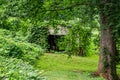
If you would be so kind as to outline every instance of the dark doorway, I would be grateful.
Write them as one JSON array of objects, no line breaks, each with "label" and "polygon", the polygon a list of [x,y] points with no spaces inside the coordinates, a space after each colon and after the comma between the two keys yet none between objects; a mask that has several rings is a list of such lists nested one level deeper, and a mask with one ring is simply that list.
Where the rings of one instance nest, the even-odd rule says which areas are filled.
[{"label": "dark doorway", "polygon": [[58,48],[60,48],[60,44],[59,46],[58,43],[59,39],[63,37],[65,35],[49,35],[48,38],[48,42],[49,46],[48,50],[50,51],[51,50],[58,51],[62,51]]},{"label": "dark doorway", "polygon": [[48,38],[49,50],[56,50],[56,36],[54,35],[49,35]]}]

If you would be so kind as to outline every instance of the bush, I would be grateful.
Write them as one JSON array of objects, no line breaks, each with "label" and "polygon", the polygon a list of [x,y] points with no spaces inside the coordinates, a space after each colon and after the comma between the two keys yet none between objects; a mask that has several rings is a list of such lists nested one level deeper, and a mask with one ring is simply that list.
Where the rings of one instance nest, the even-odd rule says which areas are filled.
[{"label": "bush", "polygon": [[40,77],[40,73],[42,73],[40,71],[36,70],[30,65],[27,63],[22,61],[22,60],[14,58],[5,58],[0,56],[0,80],[45,80],[45,78]]},{"label": "bush", "polygon": [[49,34],[48,29],[46,26],[35,26],[31,28],[30,33],[28,37],[28,42],[37,44],[41,46],[42,48],[46,49],[48,46],[47,42],[48,44],[47,39]]},{"label": "bush", "polygon": [[0,29],[0,35],[6,37],[12,37],[13,34],[11,34],[13,33],[8,30],[4,29]]},{"label": "bush", "polygon": [[23,35],[22,31],[17,31],[17,32],[4,29],[0,29],[0,36],[3,36],[5,38],[11,38],[16,41],[24,41],[25,43],[27,36],[27,32],[25,33],[24,31],[25,35]]},{"label": "bush", "polygon": [[[43,49],[41,49],[41,47],[35,44],[31,43],[29,43],[20,37],[11,31],[3,29],[0,29],[0,80],[45,80],[44,78],[40,77],[40,72],[34,69],[29,63],[33,63],[39,56],[43,54]],[[15,37],[19,37],[20,38],[17,38]]]},{"label": "bush", "polygon": [[6,38],[2,36],[0,36],[0,55],[10,57],[18,58],[22,59],[26,61],[32,62],[33,61],[38,57],[43,54],[44,51],[42,50],[40,46],[37,45],[32,43],[32,44],[27,42],[17,41],[16,41],[11,38]]}]

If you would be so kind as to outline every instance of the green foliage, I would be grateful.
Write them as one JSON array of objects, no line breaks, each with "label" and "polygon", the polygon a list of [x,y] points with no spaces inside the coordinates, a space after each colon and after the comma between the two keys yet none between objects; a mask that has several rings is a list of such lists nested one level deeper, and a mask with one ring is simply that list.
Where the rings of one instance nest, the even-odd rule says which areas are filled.
[{"label": "green foliage", "polygon": [[[6,36],[3,37],[3,35],[0,35],[0,55],[10,57],[20,58],[26,61],[30,62],[35,60],[38,56],[42,55],[44,51],[41,49],[41,47],[35,44],[33,44],[26,42],[16,40],[13,38]],[[3,30],[3,34],[5,31],[6,30]],[[2,33],[2,30],[1,31]]]},{"label": "green foliage", "polygon": [[106,55],[105,58],[103,60],[103,66],[104,64],[103,68],[103,72],[107,72],[106,68],[107,70],[108,66],[109,68],[108,59]]},{"label": "green foliage", "polygon": [[103,55],[108,55],[109,52],[107,47],[105,45],[103,48]]},{"label": "green foliage", "polygon": [[64,51],[66,48],[65,43],[66,45],[65,40],[65,36],[61,36],[57,38],[56,43],[57,48],[59,48],[59,51]]},{"label": "green foliage", "polygon": [[[16,45],[9,44],[6,46],[3,49],[1,53],[2,53],[2,56],[16,57],[19,58],[22,57],[23,54],[23,51],[17,46]],[[3,52],[3,53],[2,52]]]},{"label": "green foliage", "polygon": [[40,74],[38,73],[42,73],[38,71],[33,68],[30,64],[33,64],[36,59],[38,59],[38,56],[42,55],[44,51],[41,48],[41,47],[35,44],[26,42],[23,36],[19,34],[15,34],[17,33],[14,31],[7,30],[3,29],[0,29],[0,80],[45,80],[45,78],[40,77]]},{"label": "green foliage", "polygon": [[46,49],[48,47],[48,43],[47,45],[48,41],[47,40],[49,32],[48,31],[48,27],[44,26],[35,26],[31,28],[30,33],[28,37],[28,42],[37,44],[41,46],[42,48]]},{"label": "green foliage", "polygon": [[73,55],[71,54],[75,55],[84,56],[91,55],[97,53],[98,53],[99,49],[99,42],[98,44],[99,40],[99,25],[97,19],[90,22],[93,24],[89,24],[83,23],[81,19],[79,18],[75,18],[77,19],[66,21],[58,21],[58,24],[68,29],[68,32],[66,32],[66,35],[60,36],[62,37],[58,39],[57,37],[56,44],[57,42],[57,47],[59,47],[59,49],[64,50],[70,55]]},{"label": "green foliage", "polygon": [[[92,27],[88,25],[92,24],[93,26],[93,24],[89,16],[91,16],[92,20],[94,18],[93,13],[93,12],[98,12],[96,11],[98,10],[94,7],[88,6],[90,5],[86,6],[85,7],[84,3],[86,4],[87,1],[89,1],[89,0],[73,0],[74,1],[69,0],[65,1],[67,0],[59,1],[61,0],[56,1],[52,0],[45,1],[43,0],[39,1],[35,1],[33,0],[29,1],[23,0],[25,1],[18,1],[8,2],[6,6],[6,4],[4,4],[6,9],[5,11],[6,15],[13,16],[21,18],[25,16],[25,18],[29,20],[34,23],[35,21],[35,25],[31,28],[30,34],[28,36],[28,40],[29,42],[38,44],[43,47],[41,48],[45,48],[49,47],[47,43],[47,42],[46,38],[48,34],[47,31],[48,31],[47,28],[49,26],[44,26],[44,31],[41,26],[41,30],[39,26],[35,26],[36,24],[38,25],[37,22],[43,22],[48,21],[50,26],[51,22],[53,27],[55,24],[57,20],[59,25],[60,21],[66,20],[67,24],[67,26],[71,26],[72,27],[70,31],[70,33],[67,38],[65,43],[58,40],[57,46],[58,45],[62,49],[64,49],[65,48],[60,46],[68,46],[67,45],[69,42],[71,46],[66,48],[66,51],[70,49],[77,54],[78,54],[79,50],[79,48],[81,48],[83,53],[85,53],[84,55],[89,52],[87,49],[88,48],[90,48],[89,45],[90,42],[88,36],[91,34],[89,30],[91,30],[83,27]],[[75,19],[81,19],[76,23]],[[82,4],[84,5],[79,6],[78,4]],[[14,22],[15,22],[15,26],[16,25],[16,21],[11,21]],[[78,38],[76,37],[79,37],[79,41],[77,40]],[[71,36],[72,35],[76,38],[74,38]],[[94,2],[90,0],[90,1],[92,3]],[[79,43],[80,41],[80,44],[77,44],[77,42]],[[74,21],[69,21],[69,20],[73,20]],[[10,7],[12,6],[13,8]],[[90,13],[88,12],[91,11]],[[84,18],[83,16],[84,14]],[[14,26],[13,24],[12,26]],[[82,25],[82,29],[81,27]],[[69,36],[69,40],[68,38]],[[70,39],[71,37],[71,41]],[[15,7],[16,6],[18,7]],[[94,13],[95,14],[97,13]],[[67,41],[68,40],[70,41]]]},{"label": "green foliage", "polygon": [[31,25],[29,21],[30,20],[27,20],[25,21],[16,17],[7,17],[5,21],[3,20],[1,20],[0,28],[4,29],[9,30],[14,33],[14,38],[16,34],[16,33],[20,33],[21,35],[26,36],[28,32],[28,30]]},{"label": "green foliage", "polygon": [[12,17],[14,18],[10,17],[5,18],[7,19],[1,21],[1,25],[0,23],[1,28],[5,29],[10,30],[18,31],[20,29],[21,25],[20,24],[20,20],[16,18]]},{"label": "green foliage", "polygon": [[34,67],[25,62],[19,59],[14,58],[10,58],[2,57],[0,55],[0,80],[45,80],[45,78],[40,77],[41,73],[40,75],[41,71],[35,70],[36,69],[32,68]]},{"label": "green foliage", "polygon": [[4,29],[0,29],[0,36],[4,36],[4,38],[8,38],[12,37],[13,34],[11,34],[13,33],[8,30]]},{"label": "green foliage", "polygon": [[67,37],[66,35],[63,43],[65,44],[63,45],[67,47],[65,48],[68,53],[71,52],[72,54],[82,56],[89,55],[88,47],[89,49],[90,45],[92,32],[91,34],[91,28],[90,27],[83,24],[80,24],[79,22],[79,18],[78,20],[74,20],[69,22],[70,23],[65,26],[68,26],[69,31],[67,35]]}]

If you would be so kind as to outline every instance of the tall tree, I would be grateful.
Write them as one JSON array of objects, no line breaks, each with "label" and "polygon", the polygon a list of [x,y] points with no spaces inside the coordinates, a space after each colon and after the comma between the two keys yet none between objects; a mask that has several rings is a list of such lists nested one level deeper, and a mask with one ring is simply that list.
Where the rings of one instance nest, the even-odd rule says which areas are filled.
[{"label": "tall tree", "polygon": [[114,15],[117,13],[114,13],[114,8],[118,8],[114,6],[116,5],[115,4],[113,0],[101,0],[101,3],[99,7],[100,9],[100,26],[101,30],[100,45],[100,55],[99,59],[98,72],[100,74],[105,78],[107,79],[105,80],[119,80],[119,79],[116,72],[116,44],[114,34],[113,36],[114,27],[116,27],[116,24],[115,26],[113,20],[115,19],[111,16],[118,17]]}]

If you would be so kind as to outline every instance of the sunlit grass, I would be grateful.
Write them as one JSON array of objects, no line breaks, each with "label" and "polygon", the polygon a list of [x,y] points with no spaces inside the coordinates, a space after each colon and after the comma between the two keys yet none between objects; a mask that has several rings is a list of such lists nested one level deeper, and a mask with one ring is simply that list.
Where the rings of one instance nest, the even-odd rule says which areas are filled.
[{"label": "sunlit grass", "polygon": [[54,54],[46,53],[44,56],[40,57],[41,58],[37,61],[36,62],[35,67],[41,70],[42,70],[46,71],[43,74],[43,76],[46,76],[47,80],[103,80],[102,78],[98,77],[93,77],[92,78],[91,73],[96,71],[97,70],[98,60],[98,56],[96,55],[89,57],[79,57],[73,56],[70,58],[68,58],[68,56],[64,54]]}]

